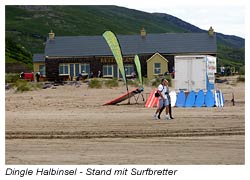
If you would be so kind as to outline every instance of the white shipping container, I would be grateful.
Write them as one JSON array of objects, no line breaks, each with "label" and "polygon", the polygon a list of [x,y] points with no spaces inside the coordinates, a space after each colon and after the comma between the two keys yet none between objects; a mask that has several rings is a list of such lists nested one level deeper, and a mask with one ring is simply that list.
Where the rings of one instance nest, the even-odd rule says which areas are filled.
[{"label": "white shipping container", "polygon": [[[199,55],[192,55],[194,56],[188,55],[190,56],[175,56],[175,88],[178,92],[178,90],[190,91],[192,90],[197,91],[201,89],[205,90],[209,89],[207,88],[213,89],[214,85],[214,71],[211,71],[214,67],[211,67],[211,65],[215,66],[216,70],[216,57],[211,56]],[[209,67],[210,71],[208,71]]]}]

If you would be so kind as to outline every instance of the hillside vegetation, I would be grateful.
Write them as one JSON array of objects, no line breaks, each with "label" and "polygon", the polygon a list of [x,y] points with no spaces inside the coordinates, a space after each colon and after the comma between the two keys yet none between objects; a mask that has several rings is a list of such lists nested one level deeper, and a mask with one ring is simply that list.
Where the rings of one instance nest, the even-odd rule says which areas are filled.
[{"label": "hillside vegetation", "polygon": [[[141,28],[144,27],[148,33],[162,33],[177,32],[181,33],[188,32],[203,32],[205,31],[171,15],[158,13],[150,13],[114,6],[6,6],[6,63],[11,62],[15,60],[19,61],[24,58],[16,57],[14,59],[12,53],[27,57],[24,61],[28,64],[32,63],[31,56],[26,56],[27,54],[42,53],[44,52],[44,43],[51,28],[56,34],[56,36],[93,35],[101,35],[105,30],[110,30],[118,34],[138,34]],[[218,33],[217,32],[218,52],[218,65],[230,66],[235,65],[237,69],[245,64],[244,53],[245,50],[244,39],[234,36],[228,36]],[[17,53],[8,46],[12,45],[8,41],[14,42],[18,47],[22,47],[18,53]],[[27,49],[27,52],[22,52],[21,49]]]},{"label": "hillside vegetation", "polygon": [[32,67],[32,64],[30,60],[32,58],[32,54],[25,49],[24,47],[19,44],[16,44],[14,40],[12,38],[8,37],[6,39],[6,52],[5,50],[6,56],[6,63],[20,63],[27,64],[27,66]]}]

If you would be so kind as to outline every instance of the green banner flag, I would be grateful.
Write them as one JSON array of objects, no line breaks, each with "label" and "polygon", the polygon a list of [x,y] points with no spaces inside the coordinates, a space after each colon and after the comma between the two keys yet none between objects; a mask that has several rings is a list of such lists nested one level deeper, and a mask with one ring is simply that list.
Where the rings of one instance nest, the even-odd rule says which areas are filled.
[{"label": "green banner flag", "polygon": [[126,77],[124,68],[122,55],[121,51],[120,46],[116,37],[114,33],[110,31],[106,31],[107,32],[103,33],[103,36],[108,44],[114,56],[117,63],[119,69],[123,77],[123,79],[126,85]]},{"label": "green banner flag", "polygon": [[138,55],[135,55],[134,60],[137,70],[139,80],[139,84],[141,88],[143,86],[142,77],[141,70],[141,66],[140,61]]}]

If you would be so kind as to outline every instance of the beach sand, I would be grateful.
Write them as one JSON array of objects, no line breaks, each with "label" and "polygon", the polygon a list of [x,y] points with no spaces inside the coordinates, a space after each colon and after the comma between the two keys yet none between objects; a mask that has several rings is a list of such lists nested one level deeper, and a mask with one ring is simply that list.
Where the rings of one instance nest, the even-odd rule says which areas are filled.
[{"label": "beach sand", "polygon": [[[127,92],[125,86],[113,88],[91,89],[84,82],[80,86],[70,85],[58,86],[54,89],[50,88],[20,93],[15,93],[13,89],[5,91],[6,146],[5,161],[7,165],[15,164],[64,165],[104,164],[162,164],[195,165],[204,164],[208,165],[241,164],[245,164],[245,83],[237,83],[234,77],[226,77],[229,81],[215,85],[223,91],[225,99],[225,107],[221,108],[172,108],[175,119],[171,120],[159,120],[153,120],[152,116],[157,108],[145,108],[141,95],[136,105],[133,96],[129,106],[126,100],[118,105],[102,106],[105,103]],[[143,95],[145,100],[153,88],[146,86]],[[235,107],[231,102],[233,92],[235,97]],[[135,88],[130,86],[130,90]]]}]

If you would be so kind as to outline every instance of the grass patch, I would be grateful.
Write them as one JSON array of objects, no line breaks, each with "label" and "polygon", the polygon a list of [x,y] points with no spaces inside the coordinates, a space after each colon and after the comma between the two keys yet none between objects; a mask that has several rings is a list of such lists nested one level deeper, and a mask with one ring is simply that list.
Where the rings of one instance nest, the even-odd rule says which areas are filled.
[{"label": "grass patch", "polygon": [[240,67],[239,72],[240,75],[245,75],[245,66],[241,66],[243,67]]},{"label": "grass patch", "polygon": [[102,88],[102,81],[99,80],[94,78],[95,79],[91,79],[89,82],[89,87],[92,88]]},{"label": "grass patch", "polygon": [[30,91],[31,89],[31,87],[27,81],[23,80],[19,80],[15,82],[14,85],[16,87],[16,91],[19,92]]},{"label": "grass patch", "polygon": [[148,78],[143,77],[143,85],[147,85],[145,86],[149,85],[149,81]]},{"label": "grass patch", "polygon": [[5,83],[16,83],[19,79],[19,74],[11,73],[7,73],[9,74],[5,74]]},{"label": "grass patch", "polygon": [[12,85],[16,88],[16,92],[22,92],[34,90],[41,89],[42,87],[43,86],[39,83],[29,82],[25,80],[18,80]]},{"label": "grass patch", "polygon": [[135,87],[139,87],[139,82],[136,80],[134,80],[128,79],[127,82],[128,85]]},{"label": "grass patch", "polygon": [[111,79],[104,81],[104,85],[109,88],[116,87],[120,86],[119,85],[118,81],[115,77],[114,79]]},{"label": "grass patch", "polygon": [[241,75],[237,78],[237,82],[245,82],[245,75]]}]

